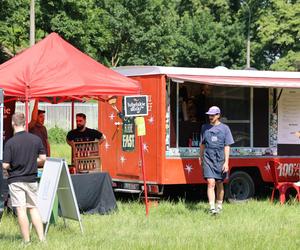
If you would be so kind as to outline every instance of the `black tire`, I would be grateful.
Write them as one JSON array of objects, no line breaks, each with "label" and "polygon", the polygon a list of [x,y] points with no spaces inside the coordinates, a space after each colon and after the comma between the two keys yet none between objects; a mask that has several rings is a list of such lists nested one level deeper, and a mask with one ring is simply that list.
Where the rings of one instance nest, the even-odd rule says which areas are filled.
[{"label": "black tire", "polygon": [[229,181],[227,185],[226,184],[226,189],[225,194],[227,199],[231,202],[238,202],[245,201],[250,199],[254,197],[255,191],[255,186],[253,181],[251,177],[248,173],[241,171],[237,171],[230,175]]}]

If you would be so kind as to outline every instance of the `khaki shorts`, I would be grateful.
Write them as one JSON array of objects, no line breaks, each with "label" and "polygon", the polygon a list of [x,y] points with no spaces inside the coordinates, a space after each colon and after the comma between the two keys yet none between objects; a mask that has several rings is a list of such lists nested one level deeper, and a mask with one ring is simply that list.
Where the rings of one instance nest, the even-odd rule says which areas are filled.
[{"label": "khaki shorts", "polygon": [[9,188],[12,206],[15,207],[23,207],[32,208],[37,206],[38,182],[31,183],[21,182],[14,182],[16,183],[9,184]]}]

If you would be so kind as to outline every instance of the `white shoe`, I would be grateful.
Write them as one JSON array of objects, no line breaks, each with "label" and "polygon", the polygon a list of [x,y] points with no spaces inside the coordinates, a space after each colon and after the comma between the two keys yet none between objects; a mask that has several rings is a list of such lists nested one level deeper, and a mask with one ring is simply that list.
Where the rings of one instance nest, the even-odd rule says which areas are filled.
[{"label": "white shoe", "polygon": [[217,213],[221,213],[222,211],[222,207],[217,207],[216,209]]},{"label": "white shoe", "polygon": [[216,209],[214,208],[212,208],[209,210],[210,214],[214,215],[218,213]]}]

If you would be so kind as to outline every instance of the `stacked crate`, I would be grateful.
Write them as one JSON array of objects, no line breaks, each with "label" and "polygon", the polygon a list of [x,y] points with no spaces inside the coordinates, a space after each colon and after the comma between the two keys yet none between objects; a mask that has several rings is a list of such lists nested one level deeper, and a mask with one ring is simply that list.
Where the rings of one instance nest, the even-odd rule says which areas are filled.
[{"label": "stacked crate", "polygon": [[74,142],[74,147],[73,152],[74,158],[73,158],[76,170],[76,172],[80,173],[80,172],[84,173],[85,172],[97,172],[101,171],[101,161],[99,151],[99,141],[84,141],[82,142]]}]

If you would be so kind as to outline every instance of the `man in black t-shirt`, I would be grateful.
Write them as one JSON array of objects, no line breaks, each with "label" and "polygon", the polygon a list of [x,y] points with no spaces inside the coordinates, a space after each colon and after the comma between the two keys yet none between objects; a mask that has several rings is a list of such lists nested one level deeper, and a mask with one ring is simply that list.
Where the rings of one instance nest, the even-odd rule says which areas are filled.
[{"label": "man in black t-shirt", "polygon": [[46,159],[46,153],[41,140],[38,136],[32,134],[25,131],[25,117],[23,113],[15,113],[12,117],[12,124],[14,131],[14,136],[7,141],[4,148],[3,162],[2,164],[3,168],[7,170],[8,174],[8,179],[9,189],[12,205],[16,209],[19,223],[24,242],[29,243],[30,239],[29,221],[27,215],[27,209],[29,210],[30,216],[39,238],[42,242],[44,239],[43,226],[39,212],[37,208],[37,201],[38,185],[36,180],[37,178],[37,166],[42,166]]},{"label": "man in black t-shirt", "polygon": [[86,115],[82,113],[78,113],[77,115],[76,113],[76,122],[77,128],[72,130],[68,132],[66,140],[69,145],[72,146],[73,142],[86,141],[90,141],[99,140],[101,144],[105,139],[105,137],[103,133],[97,130],[88,128],[86,126]]}]

